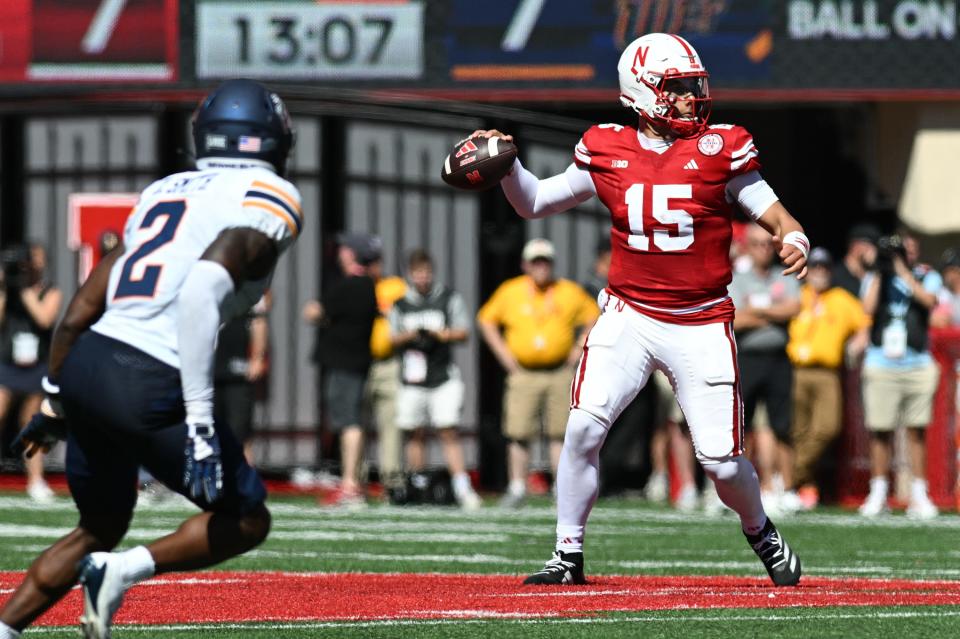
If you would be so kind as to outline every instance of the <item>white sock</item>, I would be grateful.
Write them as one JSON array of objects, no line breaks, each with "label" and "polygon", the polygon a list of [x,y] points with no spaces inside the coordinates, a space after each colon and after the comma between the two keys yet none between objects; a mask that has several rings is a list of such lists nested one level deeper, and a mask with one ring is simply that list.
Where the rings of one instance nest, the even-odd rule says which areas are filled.
[{"label": "white sock", "polygon": [[582,552],[585,526],[565,525],[561,526],[557,525],[557,534],[556,549],[565,553],[576,552]]},{"label": "white sock", "polygon": [[715,459],[701,459],[701,464],[706,472],[713,481],[718,495],[721,501],[740,516],[742,529],[746,534],[755,535],[762,530],[767,520],[761,499],[760,487],[755,469],[746,457],[738,456]]},{"label": "white sock", "polygon": [[564,443],[559,462],[556,481],[557,497],[557,549],[566,552],[582,552],[585,525],[597,497],[599,488],[599,453],[607,433],[607,428],[592,415],[579,409],[572,409],[569,416]]},{"label": "white sock", "polygon": [[517,495],[521,496],[526,494],[526,484],[525,480],[521,479],[514,479],[509,482],[508,488],[508,492],[512,495]]},{"label": "white sock", "polygon": [[472,486],[469,475],[464,471],[453,476],[452,481],[453,490],[456,495],[462,495],[472,493]]},{"label": "white sock", "polygon": [[871,497],[875,495],[877,499],[881,498],[885,500],[887,497],[889,489],[889,483],[887,478],[883,476],[875,476],[877,477],[872,477],[869,483],[869,491]]},{"label": "white sock", "polygon": [[153,576],[155,572],[155,564],[152,556],[145,546],[138,546],[132,549],[119,553],[118,558],[122,560],[124,580],[132,584],[138,582]]},{"label": "white sock", "polygon": [[911,497],[913,501],[927,501],[929,498],[927,488],[927,482],[923,479],[916,478],[912,480],[911,487]]},{"label": "white sock", "polygon": [[0,621],[0,639],[18,639],[21,637],[21,633],[15,630],[11,627]]}]

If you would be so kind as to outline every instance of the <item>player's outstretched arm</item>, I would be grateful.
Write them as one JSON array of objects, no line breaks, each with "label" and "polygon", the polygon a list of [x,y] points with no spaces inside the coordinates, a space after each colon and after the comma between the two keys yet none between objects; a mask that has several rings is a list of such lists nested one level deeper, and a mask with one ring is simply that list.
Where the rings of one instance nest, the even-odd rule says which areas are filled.
[{"label": "player's outstretched arm", "polygon": [[801,225],[787,210],[780,202],[776,201],[757,219],[757,223],[771,234],[780,258],[786,267],[782,275],[796,274],[797,279],[803,279],[807,273],[806,263],[810,245]]},{"label": "player's outstretched arm", "polygon": [[[501,186],[508,200],[519,215],[527,219],[541,218],[568,210],[593,197],[596,193],[595,186],[589,172],[572,164],[563,173],[541,180],[523,166],[519,159],[516,159],[510,172],[501,180]],[[470,137],[500,137],[508,141],[513,141],[513,136],[494,130],[476,130]]]}]

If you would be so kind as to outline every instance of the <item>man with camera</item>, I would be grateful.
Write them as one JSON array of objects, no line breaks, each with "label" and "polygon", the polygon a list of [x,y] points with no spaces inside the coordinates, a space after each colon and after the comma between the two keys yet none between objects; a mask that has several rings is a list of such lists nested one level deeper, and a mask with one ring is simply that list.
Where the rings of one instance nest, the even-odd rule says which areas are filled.
[{"label": "man with camera", "polygon": [[407,469],[413,473],[422,471],[426,465],[424,446],[427,426],[436,429],[451,478],[454,498],[465,510],[475,510],[481,506],[481,500],[474,490],[467,474],[459,431],[464,395],[464,386],[452,355],[452,345],[467,341],[470,319],[461,295],[434,280],[433,260],[426,251],[417,248],[409,256],[407,272],[409,283],[405,296],[395,303],[389,314],[392,344],[400,356],[400,386],[397,396],[397,427],[408,434],[405,448]]},{"label": "man with camera", "polygon": [[860,508],[862,516],[874,517],[889,510],[887,503],[894,433],[898,427],[906,427],[909,463],[912,476],[907,516],[918,519],[932,519],[939,513],[927,494],[926,469],[925,430],[931,419],[933,397],[939,381],[939,370],[928,349],[928,331],[931,312],[937,302],[937,295],[942,286],[942,277],[928,265],[918,263],[919,243],[907,232],[879,238],[875,268],[866,284],[864,307],[873,320],[863,371],[863,397],[866,426],[871,436],[870,450],[871,474],[869,495]]},{"label": "man with camera", "polygon": [[[42,380],[47,371],[46,365],[53,326],[61,309],[62,293],[43,278],[46,265],[46,251],[41,245],[35,244],[13,246],[0,251],[0,342],[0,430],[16,402],[20,402],[18,424],[22,428],[39,409],[43,396]],[[43,477],[43,455],[37,454],[26,460],[27,492],[32,499],[41,503],[51,502],[53,494]]]}]

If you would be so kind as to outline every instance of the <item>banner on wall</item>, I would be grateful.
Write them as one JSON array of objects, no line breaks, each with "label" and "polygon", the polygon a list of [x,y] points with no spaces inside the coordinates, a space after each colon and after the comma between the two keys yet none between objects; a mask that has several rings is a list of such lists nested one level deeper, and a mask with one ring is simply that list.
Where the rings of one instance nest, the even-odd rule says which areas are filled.
[{"label": "banner on wall", "polygon": [[0,82],[114,82],[119,81],[172,82],[178,79],[179,0],[3,0],[0,4]]},{"label": "banner on wall", "polygon": [[78,266],[78,277],[81,284],[100,260],[122,240],[124,226],[140,195],[136,193],[75,193],[68,196],[68,248],[77,252]]}]

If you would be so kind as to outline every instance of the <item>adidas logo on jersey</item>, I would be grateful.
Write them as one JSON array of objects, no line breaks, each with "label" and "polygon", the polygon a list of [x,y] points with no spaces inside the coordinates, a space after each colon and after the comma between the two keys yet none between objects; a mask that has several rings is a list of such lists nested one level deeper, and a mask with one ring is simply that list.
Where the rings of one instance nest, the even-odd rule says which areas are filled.
[{"label": "adidas logo on jersey", "polygon": [[683,169],[694,170],[698,170],[699,168],[698,164],[696,163],[695,159],[691,159],[684,165]]}]

